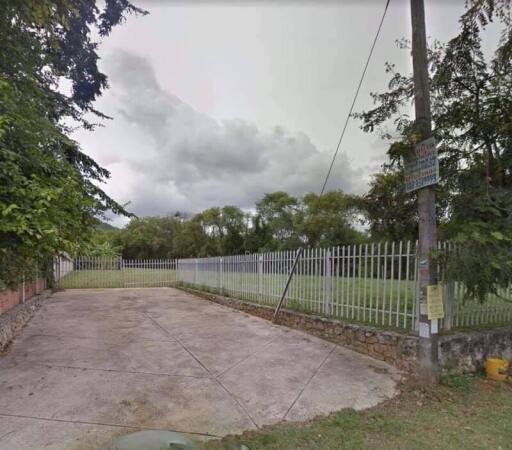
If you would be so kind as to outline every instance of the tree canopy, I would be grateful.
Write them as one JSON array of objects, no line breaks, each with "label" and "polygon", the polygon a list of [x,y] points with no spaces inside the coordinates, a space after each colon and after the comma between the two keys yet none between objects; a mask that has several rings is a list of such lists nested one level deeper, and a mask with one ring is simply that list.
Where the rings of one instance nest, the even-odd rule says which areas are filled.
[{"label": "tree canopy", "polygon": [[[253,211],[245,212],[236,206],[213,207],[189,217],[178,213],[172,216],[133,218],[124,229],[97,232],[96,245],[80,247],[78,253],[94,255],[103,250],[109,255],[113,248],[125,258],[178,258],[227,255],[271,251],[295,249],[300,246],[336,246],[360,242],[366,238],[365,234],[355,228],[356,223],[354,198],[339,191],[331,191],[320,197],[315,194],[309,194],[299,198],[283,192],[267,193],[257,204]],[[105,247],[105,241],[111,244]]]},{"label": "tree canopy", "polygon": [[[471,0],[460,20],[459,33],[447,43],[433,42],[429,50],[430,89],[433,121],[433,133],[438,143],[441,179],[438,188],[438,214],[441,238],[453,240],[457,244],[458,252],[441,256],[448,276],[464,281],[468,295],[483,300],[488,293],[496,293],[498,287],[508,287],[512,278],[512,36],[510,0]],[[368,194],[363,198],[362,205],[371,229],[377,236],[396,236],[397,232],[412,234],[416,233],[415,194],[403,193],[403,158],[422,137],[414,132],[412,119],[409,114],[414,95],[412,75],[397,72],[394,65],[388,63],[385,70],[391,76],[388,92],[371,94],[377,106],[356,116],[362,120],[362,129],[368,132],[376,131],[391,142],[388,153],[391,161],[375,177]],[[482,37],[486,28],[493,20],[501,30],[500,39],[491,55],[486,55],[482,49]],[[404,50],[409,50],[409,41],[403,40],[398,43]],[[391,123],[395,130],[393,136],[388,130]]]},{"label": "tree canopy", "polygon": [[110,174],[82,151],[77,143],[69,137],[72,127],[81,126],[91,130],[94,126],[90,118],[106,118],[92,104],[108,86],[106,77],[98,68],[98,43],[92,39],[93,30],[97,30],[101,37],[107,36],[113,27],[123,22],[128,13],[145,13],[125,0],[105,0],[100,8],[95,0],[5,0],[0,3],[0,154],[0,287],[15,284],[38,259],[47,260],[59,251],[72,251],[90,232],[99,217],[108,209],[118,214],[129,214],[122,206],[103,192],[98,184],[106,180]]}]

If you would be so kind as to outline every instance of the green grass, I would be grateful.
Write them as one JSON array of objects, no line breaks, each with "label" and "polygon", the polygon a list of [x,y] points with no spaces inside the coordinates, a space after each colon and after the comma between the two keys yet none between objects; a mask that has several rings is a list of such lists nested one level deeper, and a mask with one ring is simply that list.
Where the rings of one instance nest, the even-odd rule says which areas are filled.
[{"label": "green grass", "polygon": [[[413,281],[375,279],[359,277],[352,278],[333,276],[330,288],[332,303],[332,310],[325,313],[323,298],[327,288],[322,278],[315,276],[295,275],[288,293],[286,307],[301,312],[328,316],[360,323],[369,323],[392,328],[411,330],[415,287]],[[288,276],[284,274],[263,275],[261,279],[262,290],[260,296],[258,275],[238,273],[224,274],[224,289],[220,290],[216,287],[219,280],[219,274],[204,272],[200,274],[199,284],[196,288],[274,307],[279,299]]]},{"label": "green grass", "polygon": [[[354,276],[356,277],[333,276],[330,291],[332,310],[325,312],[323,299],[326,288],[324,279],[318,276],[295,274],[288,292],[287,308],[302,312],[328,316],[347,321],[403,331],[411,331],[413,323],[415,294],[415,282],[410,280],[395,280]],[[279,299],[287,279],[286,274],[264,274],[260,282],[264,287],[261,296],[259,292],[259,282],[257,273],[224,273],[224,287],[222,291],[215,287],[219,281],[219,274],[215,272],[200,272],[199,286],[194,287],[257,303],[274,306]],[[483,305],[476,300],[464,301],[462,287],[457,284],[453,309],[453,329],[474,329],[478,327],[495,327],[512,321],[512,302],[496,296],[491,297]]]},{"label": "green grass", "polygon": [[221,440],[203,443],[203,450],[238,450],[243,443],[251,450],[307,450],[311,449],[334,450],[378,449],[383,450],[462,449],[466,450],[489,449],[512,449],[512,385],[504,383],[499,384],[468,376],[462,379],[427,388],[406,388],[401,395],[370,410],[360,412],[345,410],[305,423],[286,423],[244,433],[240,436],[229,436]]},{"label": "green grass", "polygon": [[62,278],[59,283],[59,287],[67,289],[74,288],[111,288],[134,287],[156,287],[169,286],[176,283],[176,271],[163,269],[137,269],[125,268],[122,270],[81,270],[71,272]]}]

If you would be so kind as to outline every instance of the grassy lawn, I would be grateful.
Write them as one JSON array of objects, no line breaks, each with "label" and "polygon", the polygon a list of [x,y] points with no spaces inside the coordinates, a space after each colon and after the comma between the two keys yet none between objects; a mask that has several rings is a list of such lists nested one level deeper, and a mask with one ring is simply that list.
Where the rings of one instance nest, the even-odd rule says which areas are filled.
[{"label": "grassy lawn", "polygon": [[[379,324],[391,327],[410,329],[412,324],[415,285],[413,281],[405,280],[374,279],[361,277],[332,276],[329,286],[321,276],[294,275],[288,293],[287,307],[291,309],[318,314],[324,314],[324,295],[331,299],[328,315],[357,322]],[[224,273],[222,291],[218,290],[219,274],[215,272],[200,272],[198,278],[199,288],[258,303],[274,306],[279,299],[287,279],[286,274],[264,274],[260,279],[256,273]]]},{"label": "grassy lawn", "polygon": [[372,409],[360,412],[344,410],[324,418],[319,418],[307,423],[293,423],[281,424],[255,431],[247,432],[240,436],[229,436],[219,441],[210,441],[203,444],[203,450],[232,450],[240,448],[240,444],[244,444],[251,450],[264,450],[351,449],[407,450],[422,449],[512,449],[512,384],[489,382],[480,378],[459,376],[444,380],[440,386],[425,388],[405,388],[399,396]]},{"label": "grassy lawn", "polygon": [[[413,280],[365,277],[357,273],[353,276],[332,276],[329,284],[319,275],[310,275],[296,274],[292,279],[287,297],[287,308],[302,312],[328,316],[352,322],[405,331],[410,331],[413,327],[416,286]],[[256,273],[224,272],[223,277],[223,289],[219,291],[220,274],[214,271],[198,271],[196,288],[274,307],[279,300],[288,277],[286,274],[264,274],[260,276]],[[503,297],[493,295],[483,304],[476,300],[465,300],[462,285],[455,283],[453,311],[453,328],[472,329],[478,326],[505,324],[512,320],[512,300],[508,291],[502,292]],[[188,271],[187,278],[192,282],[195,276],[194,271]],[[329,298],[327,311],[324,304],[324,298]]]},{"label": "grassy lawn", "polygon": [[59,287],[64,288],[111,288],[134,287],[157,287],[173,285],[176,281],[176,271],[163,269],[137,269],[125,268],[122,270],[79,270],[71,272],[63,277],[59,283]]}]

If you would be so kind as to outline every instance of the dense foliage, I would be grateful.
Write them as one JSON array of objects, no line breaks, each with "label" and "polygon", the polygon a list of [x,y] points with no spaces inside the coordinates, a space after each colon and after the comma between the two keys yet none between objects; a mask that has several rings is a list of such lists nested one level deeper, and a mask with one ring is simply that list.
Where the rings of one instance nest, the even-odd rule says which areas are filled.
[{"label": "dense foliage", "polygon": [[80,249],[83,254],[97,255],[104,251],[106,255],[110,255],[113,249],[126,258],[175,258],[240,254],[251,252],[295,249],[299,246],[334,246],[357,242],[364,239],[365,235],[354,228],[356,210],[354,198],[339,191],[331,191],[320,198],[314,194],[309,194],[300,199],[283,192],[276,192],[265,195],[256,205],[254,213],[246,213],[234,206],[214,207],[190,217],[178,213],[174,216],[133,218],[124,229],[116,231],[112,229],[98,230],[95,240],[96,244]]},{"label": "dense foliage", "polygon": [[[16,284],[37,260],[46,261],[59,251],[73,251],[82,239],[86,239],[92,227],[104,211],[111,210],[119,214],[127,214],[123,207],[110,198],[97,185],[109,177],[109,173],[81,151],[77,143],[68,137],[72,126],[94,127],[88,118],[104,116],[93,108],[93,102],[107,86],[106,76],[98,70],[97,43],[92,40],[91,34],[95,28],[101,36],[106,36],[114,26],[122,22],[126,13],[144,13],[125,0],[105,0],[100,8],[95,0],[3,0],[0,4],[0,133],[0,287]],[[69,86],[69,93],[65,93],[64,86]]]},{"label": "dense foliage", "polygon": [[[499,287],[509,286],[512,281],[512,34],[511,0],[470,0],[460,22],[460,33],[446,44],[435,42],[429,52],[430,86],[433,120],[433,132],[439,144],[440,169],[442,181],[438,186],[438,214],[441,238],[453,240],[460,251],[447,255],[439,255],[448,276],[461,280],[466,284],[468,296],[484,299],[488,293],[495,293]],[[377,106],[369,111],[358,114],[364,130],[370,132],[378,130],[384,138],[391,140],[389,151],[390,161],[376,177],[362,203],[372,232],[377,236],[396,236],[397,232],[412,235],[416,234],[415,195],[403,193],[403,182],[398,182],[403,176],[402,159],[422,137],[415,134],[409,113],[414,94],[412,76],[398,73],[392,64],[387,64],[386,70],[391,76],[388,92],[372,95]],[[492,20],[502,30],[499,41],[492,55],[486,55],[482,49],[482,36]],[[406,40],[399,43],[407,51],[410,45]],[[390,119],[395,129],[394,136],[389,132]]]}]

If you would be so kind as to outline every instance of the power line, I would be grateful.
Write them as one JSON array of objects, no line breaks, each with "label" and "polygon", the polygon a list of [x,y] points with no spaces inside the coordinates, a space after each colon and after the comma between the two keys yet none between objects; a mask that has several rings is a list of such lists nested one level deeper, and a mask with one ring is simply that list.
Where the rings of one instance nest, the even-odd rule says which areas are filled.
[{"label": "power line", "polygon": [[350,119],[354,107],[361,87],[375,47],[377,41],[391,0],[387,0],[383,14],[367,59],[354,96],[352,103],[341,133],[336,149],[334,153],[326,176],[321,191],[320,196],[322,196],[325,190],[328,180],[330,176],[336,159]]},{"label": "power line", "polygon": [[[369,64],[384,21],[385,16],[387,12],[390,0],[387,0],[384,11],[369,54],[365,65],[355,94],[348,114],[335,152],[334,154],[327,174],[320,194],[320,198],[323,194],[330,175],[342,141],[351,115]],[[287,281],[273,315],[273,321],[276,321],[286,296],[289,286],[294,275],[295,269],[303,251],[303,247],[299,247],[295,256],[294,262],[287,279]]]}]

